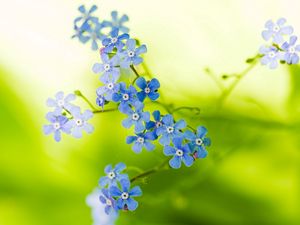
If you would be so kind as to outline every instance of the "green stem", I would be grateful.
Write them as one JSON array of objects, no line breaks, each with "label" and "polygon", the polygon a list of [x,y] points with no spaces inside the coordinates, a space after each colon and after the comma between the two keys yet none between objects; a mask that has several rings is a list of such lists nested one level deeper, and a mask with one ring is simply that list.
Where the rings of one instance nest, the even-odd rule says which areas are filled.
[{"label": "green stem", "polygon": [[94,114],[98,113],[102,113],[116,111],[119,109],[117,108],[112,108],[114,109],[99,110],[94,110],[93,112]]},{"label": "green stem", "polygon": [[244,70],[240,73],[235,76],[235,79],[228,88],[224,90],[218,102],[218,109],[220,109],[223,105],[225,101],[228,97],[233,91],[240,81],[243,78],[257,65],[258,61],[259,55],[258,55],[254,57],[253,60],[249,66]]},{"label": "green stem", "polygon": [[87,97],[82,94],[81,91],[77,90],[73,93],[76,93],[74,94],[82,98],[90,107],[93,111],[97,111],[96,107],[87,99]]},{"label": "green stem", "polygon": [[170,158],[168,158],[159,165],[153,168],[139,174],[130,179],[131,182],[133,182],[139,179],[146,177],[150,175],[158,172],[164,168],[164,166],[168,163],[169,159]]}]

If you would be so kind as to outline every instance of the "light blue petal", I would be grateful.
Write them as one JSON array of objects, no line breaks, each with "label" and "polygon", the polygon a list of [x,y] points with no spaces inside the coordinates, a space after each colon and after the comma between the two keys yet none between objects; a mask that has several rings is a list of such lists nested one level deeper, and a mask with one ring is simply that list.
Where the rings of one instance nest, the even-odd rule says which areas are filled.
[{"label": "light blue petal", "polygon": [[126,168],[126,165],[123,163],[118,163],[115,167],[115,169],[114,169],[116,173],[120,173],[122,171]]},{"label": "light blue petal", "polygon": [[80,127],[74,127],[74,130],[73,128],[72,133],[73,137],[77,138],[81,138],[82,136],[82,128]]},{"label": "light blue petal", "polygon": [[133,125],[133,122],[131,118],[128,118],[124,120],[123,119],[122,124],[123,126],[128,129]]},{"label": "light blue petal", "polygon": [[160,139],[159,138],[159,143],[164,146],[169,145],[171,140],[170,136],[165,133],[164,133]]},{"label": "light blue petal", "polygon": [[166,156],[172,156],[176,154],[176,149],[171,146],[167,145],[168,146],[165,146],[163,151]]},{"label": "light blue petal", "polygon": [[131,198],[130,197],[127,201],[128,210],[131,211],[137,210],[136,209],[138,206],[138,202]]},{"label": "light blue petal", "polygon": [[169,164],[172,168],[177,169],[181,167],[181,158],[179,156],[175,155],[169,162]]},{"label": "light blue petal", "polygon": [[50,133],[54,132],[55,129],[54,129],[53,125],[44,125],[43,128],[44,134],[47,135],[52,134]]},{"label": "light blue petal", "polygon": [[143,144],[138,142],[135,142],[133,146],[132,145],[132,150],[136,153],[140,153],[142,150]]},{"label": "light blue petal", "polygon": [[192,165],[194,162],[194,158],[188,154],[184,154],[182,158],[182,160],[187,167],[193,166]]},{"label": "light blue petal", "polygon": [[114,186],[113,186],[111,187],[110,188],[110,193],[112,197],[118,197],[122,195],[122,193],[120,189]]}]

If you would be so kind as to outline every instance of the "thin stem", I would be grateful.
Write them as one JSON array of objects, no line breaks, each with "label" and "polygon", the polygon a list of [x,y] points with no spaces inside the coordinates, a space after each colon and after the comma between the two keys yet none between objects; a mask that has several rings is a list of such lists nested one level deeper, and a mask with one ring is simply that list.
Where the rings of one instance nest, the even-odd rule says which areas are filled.
[{"label": "thin stem", "polygon": [[87,97],[82,94],[81,91],[77,90],[73,93],[76,93],[74,94],[82,98],[90,107],[93,111],[97,111],[96,107],[87,99]]},{"label": "thin stem", "polygon": [[167,159],[164,161],[159,165],[153,168],[139,174],[130,179],[131,182],[133,182],[137,180],[148,176],[157,172],[158,172],[163,169],[164,166],[168,163],[169,159]]},{"label": "thin stem", "polygon": [[117,108],[112,108],[114,109],[99,110],[94,110],[93,112],[94,114],[98,113],[102,113],[116,111],[119,109]]},{"label": "thin stem", "polygon": [[218,109],[220,109],[225,101],[228,97],[233,91],[240,81],[243,78],[257,65],[258,61],[257,58],[258,60],[259,55],[258,55],[254,57],[253,60],[249,66],[244,70],[240,73],[235,76],[235,79],[228,88],[224,90],[219,100],[218,107]]},{"label": "thin stem", "polygon": [[136,76],[136,77],[140,77],[139,73],[137,71],[133,65],[130,66],[130,67]]},{"label": "thin stem", "polygon": [[209,68],[205,68],[205,70],[204,70],[209,76],[214,82],[215,80],[215,82],[221,91],[224,91],[224,86],[222,82],[220,80]]}]

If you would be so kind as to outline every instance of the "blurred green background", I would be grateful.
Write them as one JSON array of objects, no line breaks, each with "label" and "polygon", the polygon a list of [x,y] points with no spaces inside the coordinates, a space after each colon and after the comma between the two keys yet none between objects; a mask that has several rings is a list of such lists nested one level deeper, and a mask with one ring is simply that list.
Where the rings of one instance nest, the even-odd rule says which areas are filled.
[{"label": "blurred green background", "polygon": [[[228,99],[220,112],[214,110],[220,91],[214,82],[202,71],[208,66],[217,73],[241,71],[245,67],[244,60],[256,54],[258,48],[263,42],[260,34],[266,20],[284,16],[294,28],[296,35],[300,35],[299,9],[300,2],[279,0],[255,0],[251,1],[229,0],[188,0],[184,1],[158,0],[147,1],[135,0],[100,0],[96,1],[52,0],[1,0],[0,23],[2,31],[0,39],[0,225],[92,225],[91,212],[85,203],[85,198],[96,186],[106,164],[123,161],[128,165],[148,169],[164,159],[160,146],[153,153],[145,152],[137,156],[124,141],[130,132],[121,127],[122,114],[116,112],[96,115],[92,120],[97,130],[79,141],[64,135],[62,143],[55,143],[53,139],[42,134],[42,125],[47,121],[43,118],[47,110],[45,100],[60,90],[67,92],[79,89],[91,99],[95,99],[95,90],[100,84],[97,77],[91,71],[92,64],[98,61],[98,54],[70,38],[72,31],[72,22],[77,14],[77,7],[81,4],[97,4],[100,10],[97,15],[108,18],[110,11],[116,10],[129,15],[131,34],[147,44],[148,50],[145,59],[152,72],[161,82],[165,100],[179,106],[196,106],[201,108],[201,114],[199,118],[186,111],[176,114],[176,118],[184,117],[193,126],[206,125],[213,143],[209,150],[209,156],[192,167],[166,171],[154,175],[141,184],[144,194],[139,200],[140,206],[135,213],[122,213],[116,224],[124,225],[170,225],[279,224],[300,224],[299,184],[300,112],[300,67],[283,65],[273,71],[259,65],[244,79]],[[87,107],[84,103],[78,100],[81,107]]]}]

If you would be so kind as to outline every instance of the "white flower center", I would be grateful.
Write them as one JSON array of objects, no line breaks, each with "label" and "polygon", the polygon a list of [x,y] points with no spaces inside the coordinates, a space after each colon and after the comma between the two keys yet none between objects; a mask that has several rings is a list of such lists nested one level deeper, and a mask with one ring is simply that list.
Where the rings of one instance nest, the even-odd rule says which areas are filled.
[{"label": "white flower center", "polygon": [[105,64],[104,67],[104,69],[106,72],[109,71],[111,67],[110,64]]},{"label": "white flower center", "polygon": [[122,98],[124,98],[122,99],[126,101],[129,100],[129,95],[127,94],[123,94]]},{"label": "white flower center", "polygon": [[114,179],[116,176],[117,175],[113,172],[109,172],[108,175],[109,180],[110,179]]},{"label": "white flower center", "polygon": [[144,138],[142,137],[138,137],[137,142],[142,143],[144,143]]},{"label": "white flower center", "polygon": [[275,32],[279,32],[280,31],[280,27],[277,25],[276,24],[273,28],[274,33]]},{"label": "white flower center", "polygon": [[77,126],[82,126],[83,124],[83,120],[81,119],[76,119],[76,121],[75,121]]},{"label": "white flower center", "polygon": [[112,206],[112,201],[110,199],[106,199],[106,205],[111,206]]},{"label": "white flower center", "polygon": [[162,126],[162,122],[158,121],[157,123],[156,121],[156,126],[157,128]]},{"label": "white flower center", "polygon": [[149,94],[151,91],[149,87],[146,87],[144,90],[146,94]]},{"label": "white flower center", "polygon": [[197,146],[198,144],[199,146],[202,145],[203,142],[202,139],[198,138],[195,140]]},{"label": "white flower center", "polygon": [[128,51],[128,56],[130,57],[134,57],[135,53],[136,52],[130,51]]},{"label": "white flower center", "polygon": [[115,44],[118,40],[117,37],[115,37],[111,39],[111,43]]},{"label": "white flower center", "polygon": [[275,52],[272,51],[268,53],[268,55],[270,58],[274,58],[276,56]]},{"label": "white flower center", "polygon": [[132,119],[136,121],[140,118],[139,114],[135,113],[132,115]]},{"label": "white flower center", "polygon": [[129,198],[129,194],[127,192],[123,192],[121,195],[121,197],[123,200],[127,200]]},{"label": "white flower center", "polygon": [[56,122],[52,124],[54,125],[53,126],[55,130],[61,129],[60,128],[60,123]]},{"label": "white flower center", "polygon": [[114,84],[112,83],[108,83],[107,86],[108,89],[112,90],[114,88]]},{"label": "white flower center", "polygon": [[179,149],[176,150],[176,155],[180,157],[183,156],[183,151]]},{"label": "white flower center", "polygon": [[59,107],[63,107],[64,105],[64,100],[58,100],[57,103]]},{"label": "white flower center", "polygon": [[294,47],[292,45],[289,49],[289,53],[294,54],[296,51]]},{"label": "white flower center", "polygon": [[168,127],[167,128],[167,132],[169,133],[173,133],[174,131],[174,127],[170,127],[172,126]]}]

